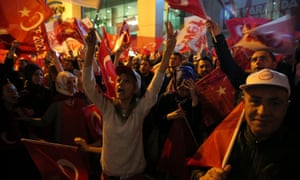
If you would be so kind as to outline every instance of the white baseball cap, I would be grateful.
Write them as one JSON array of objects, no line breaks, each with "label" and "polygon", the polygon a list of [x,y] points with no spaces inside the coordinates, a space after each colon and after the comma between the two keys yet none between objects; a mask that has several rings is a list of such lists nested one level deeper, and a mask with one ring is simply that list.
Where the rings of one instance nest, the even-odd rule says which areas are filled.
[{"label": "white baseball cap", "polygon": [[248,76],[246,80],[246,84],[240,85],[240,89],[244,89],[251,86],[263,85],[267,85],[276,86],[282,87],[286,89],[288,93],[289,96],[291,92],[290,88],[289,81],[286,75],[277,71],[266,68],[254,73],[252,73]]}]

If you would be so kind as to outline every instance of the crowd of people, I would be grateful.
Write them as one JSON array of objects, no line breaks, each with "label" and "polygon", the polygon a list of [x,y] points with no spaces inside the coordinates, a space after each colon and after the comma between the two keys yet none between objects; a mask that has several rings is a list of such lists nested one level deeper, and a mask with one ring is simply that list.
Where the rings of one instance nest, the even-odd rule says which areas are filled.
[{"label": "crowd of people", "polygon": [[[86,158],[89,180],[99,179],[108,180],[122,179],[131,180],[147,179],[152,180],[184,180],[188,179],[199,180],[233,180],[237,179],[264,180],[291,179],[299,167],[299,122],[300,42],[295,43],[295,54],[289,57],[290,61],[278,60],[275,53],[267,49],[255,49],[247,60],[248,64],[247,68],[241,67],[227,43],[226,39],[215,22],[209,19],[206,23],[207,32],[211,32],[215,55],[208,53],[202,56],[193,56],[192,52],[188,55],[174,51],[177,35],[170,22],[165,22],[167,38],[164,51],[156,54],[141,54],[121,60],[120,55],[125,49],[124,45],[111,54],[116,73],[115,88],[115,96],[111,97],[106,94],[107,88],[100,73],[94,69],[99,69],[96,58],[98,44],[95,30],[91,29],[86,39],[86,52],[75,58],[72,53],[68,58],[60,59],[51,51],[51,63],[44,69],[29,59],[20,58],[13,56],[19,44],[14,40],[4,62],[0,67],[1,108],[0,145],[1,163],[5,164],[2,176],[14,178],[18,172],[31,179],[43,179],[41,174],[21,140],[25,138],[75,146],[87,154]],[[203,121],[203,98],[199,98],[197,82],[211,74],[215,68],[220,68],[225,74],[236,91],[234,105],[244,104],[241,114],[241,124],[234,140],[231,152],[225,164],[221,167],[190,165],[189,161],[202,151],[204,142],[209,139],[214,130],[225,117],[215,120],[216,124],[209,126]],[[92,117],[88,111],[92,105],[96,110],[97,116]]]}]

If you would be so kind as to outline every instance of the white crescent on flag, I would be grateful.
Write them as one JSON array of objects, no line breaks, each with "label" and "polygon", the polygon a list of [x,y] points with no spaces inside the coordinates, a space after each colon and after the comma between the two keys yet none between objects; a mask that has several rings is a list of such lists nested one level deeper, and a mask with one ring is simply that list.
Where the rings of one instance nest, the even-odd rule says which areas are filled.
[{"label": "white crescent on flag", "polygon": [[289,55],[294,53],[294,38],[295,40],[294,33],[295,31],[293,23],[293,19],[289,14],[280,18],[258,26],[245,32],[245,33],[240,41],[233,46],[241,46],[252,50],[263,49],[268,49],[275,53],[284,54]]}]

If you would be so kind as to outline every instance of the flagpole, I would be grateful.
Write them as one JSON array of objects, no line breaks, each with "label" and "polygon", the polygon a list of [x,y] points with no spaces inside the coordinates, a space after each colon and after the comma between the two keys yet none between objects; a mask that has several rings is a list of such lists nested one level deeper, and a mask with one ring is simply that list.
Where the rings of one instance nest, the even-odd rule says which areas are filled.
[{"label": "flagpole", "polygon": [[212,28],[210,32],[213,39],[216,44],[217,41],[215,35],[213,32]]},{"label": "flagpole", "polygon": [[222,166],[220,167],[224,168],[227,163],[233,147],[235,141],[240,128],[241,123],[243,119],[244,113],[244,109],[239,118],[239,122],[238,120],[237,125],[235,129],[230,142],[225,154],[222,162]]},{"label": "flagpole", "polygon": [[[195,144],[196,144],[197,148],[199,146],[198,142],[196,138],[190,125],[185,115],[184,118],[182,119],[184,119],[188,129],[189,129],[189,133],[190,132]],[[178,108],[181,109],[182,109],[180,104],[178,104]]]},{"label": "flagpole", "polygon": [[98,4],[96,9],[96,13],[94,19],[93,25],[94,27],[97,19],[98,19],[98,15],[100,10],[101,2],[101,0],[98,0]]}]

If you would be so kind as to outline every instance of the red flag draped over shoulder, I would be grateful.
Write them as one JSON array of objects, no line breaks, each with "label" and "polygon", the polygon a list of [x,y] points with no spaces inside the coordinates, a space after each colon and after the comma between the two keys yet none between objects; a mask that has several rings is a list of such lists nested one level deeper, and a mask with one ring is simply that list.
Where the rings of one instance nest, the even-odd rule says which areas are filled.
[{"label": "red flag draped over shoulder", "polygon": [[196,89],[199,96],[199,101],[202,105],[202,114],[204,122],[208,127],[217,123],[223,119],[234,107],[235,103],[235,90],[231,83],[224,72],[222,71],[220,67],[218,67],[212,71],[204,77],[196,82]]},{"label": "red flag draped over shoulder", "polygon": [[0,24],[5,27],[0,27],[6,29],[8,33],[12,35],[17,41],[22,42],[26,39],[26,37],[31,35],[30,33],[34,31],[52,15],[53,13],[50,7],[46,5],[44,0],[2,0],[0,6],[0,16],[3,22]]},{"label": "red flag draped over shoulder", "polygon": [[78,151],[78,147],[74,146],[70,146],[42,141],[39,141],[27,139],[22,139],[22,143],[23,142],[40,172],[43,180],[50,180],[54,179],[67,180],[73,179],[80,180],[88,180],[88,171],[87,167],[88,167],[86,160],[86,153]]},{"label": "red flag draped over shoulder", "polygon": [[243,119],[243,111],[244,105],[242,102],[236,106],[233,110],[215,129],[205,141],[198,149],[194,156],[187,162],[188,166],[207,167],[217,167],[221,168],[224,163],[223,160],[227,161],[227,159],[230,154],[234,140],[235,140],[236,134],[239,128],[240,124]]},{"label": "red flag draped over shoulder", "polygon": [[174,9],[180,9],[180,10],[188,12],[192,14],[200,17],[206,19],[207,17],[206,13],[204,9],[204,7],[202,3],[202,0],[198,1],[200,0],[166,0],[170,7]]}]

